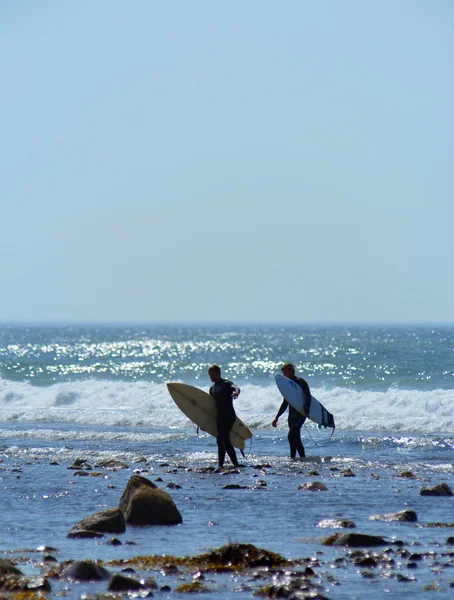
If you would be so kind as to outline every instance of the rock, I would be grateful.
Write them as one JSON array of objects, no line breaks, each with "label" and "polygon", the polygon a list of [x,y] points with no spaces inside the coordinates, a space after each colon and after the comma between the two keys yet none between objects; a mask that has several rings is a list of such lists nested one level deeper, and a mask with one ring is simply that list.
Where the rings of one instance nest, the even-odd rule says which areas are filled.
[{"label": "rock", "polygon": [[72,465],[67,467],[67,469],[77,470],[82,469],[87,470],[91,470],[92,466],[86,461],[83,459],[80,458],[76,459]]},{"label": "rock", "polygon": [[385,545],[388,543],[382,538],[383,537],[357,533],[350,533],[346,534],[335,534],[323,542],[324,545],[331,546],[367,547],[371,547]]},{"label": "rock", "polygon": [[412,522],[417,522],[417,515],[415,511],[411,510],[404,510],[402,511],[388,514],[376,515],[369,518],[369,520],[375,521],[394,522],[401,522],[405,521]]},{"label": "rock", "polygon": [[117,574],[114,574],[111,579],[108,586],[108,592],[125,592],[132,591],[130,592],[138,591],[146,589],[139,581],[123,575]]},{"label": "rock", "polygon": [[92,561],[76,561],[64,569],[61,576],[73,581],[85,582],[107,580],[111,576],[108,570]]},{"label": "rock", "polygon": [[145,478],[134,474],[129,480],[125,490],[120,500],[119,508],[123,513],[127,523],[135,525],[170,525],[182,523],[182,517],[180,513],[169,494]]},{"label": "rock", "polygon": [[7,574],[22,575],[22,572],[12,563],[8,560],[3,558],[0,558],[0,573],[3,574]]},{"label": "rock", "polygon": [[124,533],[126,530],[125,518],[122,511],[117,508],[97,512],[83,519],[75,525],[73,527],[67,537],[90,537],[82,535],[87,532],[104,533]]},{"label": "rock", "polygon": [[106,536],[105,535],[99,532],[84,530],[71,530],[67,535],[68,538],[76,539],[91,538],[103,538]]},{"label": "rock", "polygon": [[121,541],[116,538],[112,538],[106,542],[106,545],[110,545],[114,546],[123,545]]},{"label": "rock", "polygon": [[288,560],[278,554],[259,548],[251,544],[229,543],[221,547],[206,554],[195,556],[196,562],[200,565],[206,565],[212,568],[223,568],[227,566],[234,568],[255,568],[264,567],[273,568],[285,566],[290,564]]},{"label": "rock", "polygon": [[210,588],[208,588],[199,582],[195,581],[188,583],[184,583],[178,586],[175,590],[176,593],[197,593],[208,592]]},{"label": "rock", "polygon": [[[30,592],[51,592],[51,587],[46,577],[33,577],[29,579],[17,574],[10,573],[8,574],[0,574],[0,588],[7,596],[2,594],[2,599],[7,598],[30,598],[41,597],[41,595],[37,596]],[[12,596],[11,596],[11,592],[21,592]]]},{"label": "rock", "polygon": [[53,552],[57,553],[59,552],[58,549],[44,545],[40,545],[36,550],[39,552],[51,553]]},{"label": "rock", "polygon": [[355,528],[356,526],[354,522],[350,520],[344,519],[336,519],[325,519],[321,521],[317,524],[317,527],[330,528]]},{"label": "rock", "polygon": [[356,477],[356,476],[351,469],[347,469],[342,471],[341,470],[340,476],[347,477]]},{"label": "rock", "polygon": [[182,489],[182,486],[174,482],[169,482],[166,486],[167,489]]},{"label": "rock", "polygon": [[310,482],[308,483],[300,484],[297,489],[312,491],[326,491],[328,488],[321,482]]},{"label": "rock", "polygon": [[446,541],[446,544],[449,545],[454,545],[454,536],[449,536]]},{"label": "rock", "polygon": [[286,598],[290,600],[330,600],[321,593],[322,588],[306,579],[301,578],[297,580],[293,580],[283,583],[277,583],[269,584],[259,589],[253,594],[265,598]]},{"label": "rock", "polygon": [[232,490],[241,489],[247,489],[247,486],[243,486],[238,484],[227,484],[223,486],[222,489]]},{"label": "rock", "polygon": [[442,483],[434,486],[430,488],[423,488],[420,493],[420,495],[427,496],[452,496],[454,495],[450,487],[446,483]]},{"label": "rock", "polygon": [[412,479],[417,479],[417,477],[410,471],[404,471],[399,473],[398,474],[397,472],[396,477]]},{"label": "rock", "polygon": [[104,460],[99,462],[95,464],[95,468],[117,469],[128,469],[129,465],[125,462],[113,459],[109,459],[111,460]]}]

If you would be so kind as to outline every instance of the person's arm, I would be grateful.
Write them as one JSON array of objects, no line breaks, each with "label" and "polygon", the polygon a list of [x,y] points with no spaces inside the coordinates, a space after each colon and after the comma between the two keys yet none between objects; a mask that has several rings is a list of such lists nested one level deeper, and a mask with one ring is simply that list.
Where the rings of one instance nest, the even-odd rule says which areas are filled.
[{"label": "person's arm", "polygon": [[232,383],[231,390],[232,388],[232,398],[234,399],[238,398],[239,395],[241,391],[239,387]]},{"label": "person's arm", "polygon": [[311,400],[311,394],[309,386],[305,380],[301,378],[300,377],[297,381],[298,385],[299,384],[303,391],[304,399],[304,411],[308,414],[310,410]]},{"label": "person's arm", "polygon": [[286,410],[288,406],[288,403],[285,398],[284,398],[282,403],[275,418],[272,423],[272,426],[276,428],[277,424],[279,418]]},{"label": "person's arm", "polygon": [[231,395],[233,399],[236,399],[239,395],[241,391],[239,387],[234,384],[234,383],[230,381],[226,381],[230,386]]}]

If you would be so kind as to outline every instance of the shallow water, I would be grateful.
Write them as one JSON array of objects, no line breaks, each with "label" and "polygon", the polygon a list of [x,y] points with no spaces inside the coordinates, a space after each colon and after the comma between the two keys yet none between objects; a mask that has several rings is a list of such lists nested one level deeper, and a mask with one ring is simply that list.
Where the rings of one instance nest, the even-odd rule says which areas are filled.
[{"label": "shallow water", "polygon": [[[454,497],[421,497],[421,488],[445,482],[454,490],[454,327],[305,327],[301,326],[133,327],[50,327],[0,326],[0,481],[3,499],[0,514],[0,555],[12,559],[28,575],[40,574],[44,554],[51,553],[59,561],[92,558],[108,562],[145,555],[190,556],[233,542],[250,543],[292,559],[302,559],[298,577],[309,564],[315,572],[311,579],[325,597],[336,599],[426,597],[451,598],[454,592],[454,547],[446,543],[454,528],[427,524],[454,524]],[[243,391],[235,406],[239,415],[255,433],[239,472],[201,473],[196,469],[216,465],[216,440],[196,432],[168,395],[164,381],[180,381],[208,389],[206,367],[216,361]],[[72,540],[65,536],[76,522],[97,511],[117,505],[130,476],[138,472],[164,489],[172,481],[182,488],[168,490],[182,514],[183,524],[173,527],[130,527],[118,538],[123,545],[108,545],[109,538]],[[308,460],[292,463],[288,457],[286,418],[281,419],[277,430],[270,426],[281,400],[272,376],[284,360],[293,360],[309,382],[313,394],[336,416],[336,432],[309,426],[302,428]],[[288,582],[291,570],[253,569],[244,573],[205,573],[206,598],[250,598],[263,584]],[[338,530],[317,526],[323,519],[342,518],[354,521],[357,532],[383,536],[388,544],[368,550],[378,561],[376,566],[361,566],[353,548],[323,546],[322,542]],[[155,597],[187,597],[175,590],[180,583],[191,581],[191,571],[183,569],[169,575],[163,568],[146,573],[139,569],[134,577],[154,577],[159,586],[170,585],[170,591],[155,589]],[[106,592],[107,583],[81,584],[51,578],[52,597],[78,598]],[[417,511],[417,523],[373,522],[369,517],[405,509]],[[96,462],[110,458],[125,461],[129,468],[114,470],[96,468]],[[94,465],[85,477],[67,468],[79,457]],[[320,481],[329,489],[317,492],[298,489],[300,483]],[[223,489],[227,483],[237,483],[245,489]],[[118,573],[122,566],[107,564],[107,569]],[[54,547],[55,551],[37,551],[43,545]],[[411,470],[414,479],[397,476]],[[342,476],[350,468],[356,477]],[[267,485],[254,486],[259,479]]]},{"label": "shallow water", "polygon": [[[146,428],[106,429],[45,424],[41,429],[37,424],[13,425],[4,422],[0,427],[8,436],[0,454],[3,507],[0,549],[2,555],[21,559],[43,544],[56,548],[58,560],[91,558],[106,561],[143,555],[194,555],[230,542],[248,543],[277,552],[290,559],[312,558],[322,562],[322,573],[332,573],[340,585],[324,587],[326,596],[332,598],[360,597],[371,582],[354,570],[332,567],[334,559],[344,556],[346,549],[322,546],[322,541],[335,531],[316,526],[324,519],[339,517],[354,520],[358,532],[383,536],[391,545],[399,539],[413,552],[449,552],[445,542],[454,529],[428,528],[424,524],[454,521],[454,500],[448,497],[435,498],[420,496],[421,488],[446,481],[454,490],[453,440],[430,435],[405,437],[386,434],[371,437],[367,432],[335,433],[332,438],[314,428],[306,432],[308,460],[292,462],[287,456],[286,429],[262,431],[255,435],[250,453],[243,461],[245,467],[234,473],[197,473],[195,469],[216,464],[214,438],[197,435],[191,427],[168,430]],[[114,537],[134,545],[109,546],[106,539],[72,540],[65,536],[76,522],[96,511],[116,506],[129,478],[135,471],[164,487],[170,482],[178,483],[182,489],[168,490],[183,516],[183,524],[175,527],[128,527],[126,533]],[[418,579],[413,582],[392,580],[383,569],[366,592],[378,598],[389,588],[391,594],[424,594],[424,587],[435,581],[443,588],[437,597],[444,597],[454,576],[449,567],[434,573],[435,559],[410,572],[404,560],[398,570]],[[114,470],[93,468],[103,476],[77,476],[68,468],[76,458],[83,458],[93,465],[107,457],[127,461],[129,469]],[[416,510],[418,523],[387,523],[369,520],[371,516],[405,509]],[[319,492],[299,490],[298,485],[309,481],[322,481],[329,490]],[[103,589],[102,584],[71,584],[69,594]],[[230,590],[234,583],[231,576],[212,575],[214,590],[225,584]],[[35,563],[20,565],[24,572],[36,573],[38,556],[30,554]],[[251,595],[250,584],[244,592],[230,592],[232,597],[245,598]],[[227,490],[222,487],[233,482],[248,488]],[[402,471],[412,471],[417,479],[397,477]],[[267,486],[251,489],[257,479],[265,481]],[[344,469],[351,469],[356,477],[341,476]],[[157,574],[163,580],[169,577]]]}]

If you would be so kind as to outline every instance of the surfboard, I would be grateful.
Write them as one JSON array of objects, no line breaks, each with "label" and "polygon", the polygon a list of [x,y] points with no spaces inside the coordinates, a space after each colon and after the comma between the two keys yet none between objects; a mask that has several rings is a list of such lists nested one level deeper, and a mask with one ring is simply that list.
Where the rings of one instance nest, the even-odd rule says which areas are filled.
[{"label": "surfboard", "polygon": [[318,400],[311,395],[310,409],[308,415],[304,411],[305,398],[302,388],[294,381],[280,374],[276,374],[275,379],[280,392],[292,407],[299,412],[321,426],[333,428],[333,433],[335,428],[334,418]]},{"label": "surfboard", "polygon": [[[166,384],[169,392],[176,405],[190,420],[203,430],[215,437],[218,433],[216,421],[217,410],[214,398],[209,394],[198,388],[187,384],[170,382]],[[245,447],[245,440],[252,438],[252,433],[248,427],[237,417],[230,434],[231,443],[235,447],[243,451]]]}]

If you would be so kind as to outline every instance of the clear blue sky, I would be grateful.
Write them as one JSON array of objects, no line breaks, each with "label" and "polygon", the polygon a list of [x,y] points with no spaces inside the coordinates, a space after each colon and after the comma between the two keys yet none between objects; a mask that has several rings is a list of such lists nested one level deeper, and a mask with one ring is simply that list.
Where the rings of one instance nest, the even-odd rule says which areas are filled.
[{"label": "clear blue sky", "polygon": [[454,321],[454,115],[454,3],[450,0],[293,1],[169,2],[97,0],[82,2],[3,0],[0,4],[0,150],[1,234],[0,321],[189,321],[416,322]]}]

